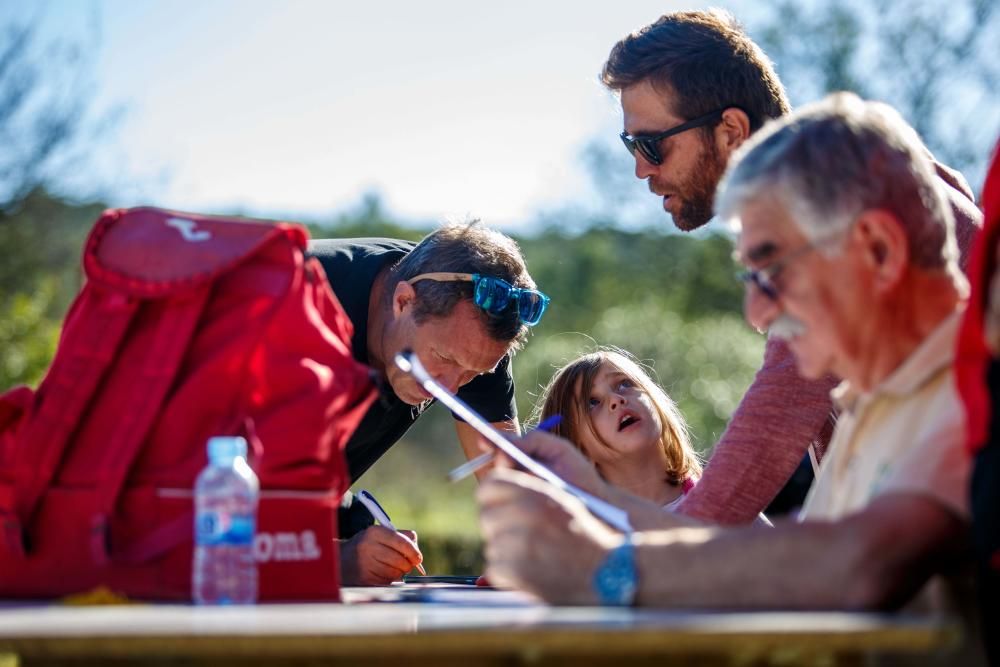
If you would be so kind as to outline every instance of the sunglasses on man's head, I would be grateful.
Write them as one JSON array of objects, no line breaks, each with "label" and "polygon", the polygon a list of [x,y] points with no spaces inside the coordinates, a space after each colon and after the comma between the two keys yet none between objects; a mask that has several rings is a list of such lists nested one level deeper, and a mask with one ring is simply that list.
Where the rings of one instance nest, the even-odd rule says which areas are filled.
[{"label": "sunglasses on man's head", "polygon": [[695,118],[658,134],[642,135],[630,135],[624,131],[619,135],[625,146],[633,156],[637,149],[647,161],[654,165],[662,165],[663,158],[659,148],[661,142],[665,139],[688,130],[706,125],[720,120],[726,107]]},{"label": "sunglasses on man's head", "polygon": [[408,280],[409,285],[425,279],[441,282],[458,281],[469,281],[473,283],[473,301],[478,307],[495,316],[501,315],[513,302],[515,304],[519,318],[526,326],[534,326],[539,322],[550,300],[548,296],[534,289],[514,287],[503,279],[477,274],[446,272],[433,272],[418,275]]}]

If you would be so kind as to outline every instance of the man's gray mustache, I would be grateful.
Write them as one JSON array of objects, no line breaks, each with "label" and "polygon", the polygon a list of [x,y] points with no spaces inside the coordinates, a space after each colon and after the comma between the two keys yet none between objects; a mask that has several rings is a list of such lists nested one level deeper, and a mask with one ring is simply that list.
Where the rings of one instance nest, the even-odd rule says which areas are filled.
[{"label": "man's gray mustache", "polygon": [[806,326],[799,320],[786,314],[783,314],[773,321],[768,328],[768,337],[772,336],[779,339],[787,340],[803,334],[806,330]]}]

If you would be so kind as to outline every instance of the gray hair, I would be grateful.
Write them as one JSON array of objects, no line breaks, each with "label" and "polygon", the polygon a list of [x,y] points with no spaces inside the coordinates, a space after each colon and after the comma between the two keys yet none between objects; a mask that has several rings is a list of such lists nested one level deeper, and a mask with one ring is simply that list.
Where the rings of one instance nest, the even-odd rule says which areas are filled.
[{"label": "gray hair", "polygon": [[829,238],[849,229],[860,212],[869,209],[883,209],[897,217],[906,234],[912,265],[925,269],[946,269],[956,273],[958,252],[954,232],[954,218],[935,171],[930,154],[916,133],[895,110],[883,103],[865,101],[851,93],[835,93],[782,119],[770,122],[737,150],[719,186],[716,202],[716,214],[738,226],[738,211],[749,201],[764,195],[777,196],[809,240]]}]

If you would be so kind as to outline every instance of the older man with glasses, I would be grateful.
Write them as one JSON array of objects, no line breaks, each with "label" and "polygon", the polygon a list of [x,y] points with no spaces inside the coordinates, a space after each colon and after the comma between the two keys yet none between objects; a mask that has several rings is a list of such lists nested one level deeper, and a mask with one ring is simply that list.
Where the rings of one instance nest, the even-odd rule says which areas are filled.
[{"label": "older man with glasses", "polygon": [[[308,252],[320,260],[333,290],[354,325],[353,356],[382,374],[386,380],[381,399],[372,406],[347,444],[345,452],[352,484],[398,441],[432,401],[415,380],[392,364],[395,354],[407,348],[414,351],[432,376],[449,389],[456,392],[498,429],[515,434],[519,433],[510,364],[512,352],[523,342],[530,327],[539,323],[549,299],[537,290],[514,240],[479,224],[445,226],[416,243],[391,239],[332,239],[311,241]],[[400,578],[423,559],[408,530],[403,535],[373,523],[370,513],[348,495],[340,515],[342,568],[345,584],[385,584]],[[456,431],[463,450],[469,458],[479,453],[476,431],[456,417]]]},{"label": "older man with glasses", "polygon": [[831,374],[844,379],[833,394],[842,410],[827,454],[799,521],[777,522],[774,528],[681,528],[658,507],[603,483],[569,443],[537,432],[522,440],[523,448],[583,489],[626,510],[637,533],[620,535],[588,514],[577,500],[525,473],[498,469],[479,489],[489,577],[496,584],[526,590],[552,602],[724,608],[871,609],[899,606],[912,598],[934,573],[948,571],[966,555],[969,514],[967,494],[970,460],[964,446],[964,421],[951,364],[968,284],[958,268],[952,213],[919,137],[890,107],[841,93],[765,127],[737,152],[719,190],[719,215],[739,229],[738,254],[749,270],[745,315],[754,326],[786,337],[801,376],[816,379]]}]

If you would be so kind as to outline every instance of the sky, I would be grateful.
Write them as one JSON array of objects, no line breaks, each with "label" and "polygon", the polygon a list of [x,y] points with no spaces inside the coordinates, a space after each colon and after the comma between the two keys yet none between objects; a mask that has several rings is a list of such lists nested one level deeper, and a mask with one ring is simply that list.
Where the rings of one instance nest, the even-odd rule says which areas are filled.
[{"label": "sky", "polygon": [[[420,222],[478,217],[496,226],[522,225],[539,211],[588,197],[588,183],[580,152],[594,138],[616,143],[622,120],[617,99],[602,87],[597,77],[610,48],[623,35],[682,5],[670,1],[548,2],[513,0],[497,3],[440,0],[409,2],[162,0],[50,0],[33,4],[5,1],[0,14],[37,18],[41,39],[71,37],[85,45],[92,61],[95,107],[123,111],[114,129],[95,150],[92,180],[106,183],[111,205],[149,204],[205,212],[242,212],[268,217],[327,218],[358,204],[366,193],[378,191],[391,215]],[[650,213],[663,215],[656,197],[646,196]]]}]

